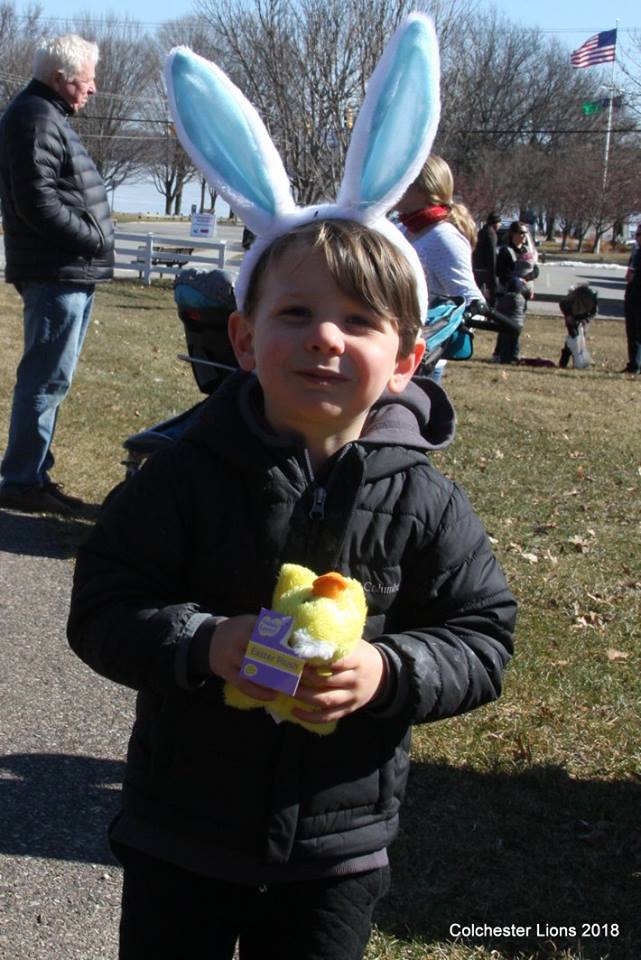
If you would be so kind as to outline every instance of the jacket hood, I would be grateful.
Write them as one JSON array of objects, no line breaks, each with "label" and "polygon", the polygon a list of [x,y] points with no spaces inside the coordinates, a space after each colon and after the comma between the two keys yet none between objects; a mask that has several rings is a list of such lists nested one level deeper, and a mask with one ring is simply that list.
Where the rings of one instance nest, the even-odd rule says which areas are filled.
[{"label": "jacket hood", "polygon": [[454,437],[456,421],[454,409],[444,390],[432,380],[422,379],[418,381],[411,381],[401,395],[385,392],[373,407],[360,440],[363,444],[398,445],[423,450],[438,450],[447,447]]}]

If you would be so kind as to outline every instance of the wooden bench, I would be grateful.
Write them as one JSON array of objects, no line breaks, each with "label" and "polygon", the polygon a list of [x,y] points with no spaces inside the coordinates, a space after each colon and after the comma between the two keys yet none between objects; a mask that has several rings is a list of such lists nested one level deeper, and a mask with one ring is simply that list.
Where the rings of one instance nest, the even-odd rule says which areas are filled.
[{"label": "wooden bench", "polygon": [[169,266],[178,266],[186,264],[193,254],[195,247],[175,247],[159,246],[154,248],[152,259],[153,265],[163,264]]},{"label": "wooden bench", "polygon": [[[163,265],[171,267],[177,267],[188,263],[194,252],[195,247],[177,246],[158,246],[153,248],[151,264],[155,266],[159,265]],[[132,262],[133,264],[144,263],[145,261],[144,256],[145,246],[141,245],[138,248],[138,256]]]}]

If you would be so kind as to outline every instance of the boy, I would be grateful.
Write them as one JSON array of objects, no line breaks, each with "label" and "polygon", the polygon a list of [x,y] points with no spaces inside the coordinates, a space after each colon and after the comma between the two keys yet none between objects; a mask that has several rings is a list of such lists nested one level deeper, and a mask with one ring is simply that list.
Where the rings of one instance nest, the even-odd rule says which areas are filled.
[{"label": "boy", "polygon": [[575,367],[584,368],[590,364],[591,359],[585,343],[585,333],[590,320],[596,315],[598,304],[598,294],[586,284],[581,284],[569,290],[568,295],[559,301],[559,306],[564,318],[567,333],[559,360],[559,367],[566,368],[572,355]]},{"label": "boy", "polygon": [[[111,828],[111,843],[124,868],[120,958],[231,958],[238,937],[242,960],[359,960],[366,948],[375,904],[388,885],[387,847],[397,833],[399,809],[407,779],[410,726],[467,711],[498,696],[511,649],[516,607],[478,519],[461,491],[429,464],[426,453],[446,445],[453,435],[454,413],[440,386],[409,383],[423,352],[415,272],[385,236],[349,220],[315,220],[280,237],[262,254],[251,274],[241,310],[230,317],[230,337],[241,367],[208,402],[201,419],[175,447],[154,456],[134,478],[112,495],[78,560],[69,626],[70,643],[97,672],[138,690],[136,720],[129,749],[121,813]],[[368,615],[363,641],[324,678],[306,668],[297,696],[307,705],[297,715],[312,722],[339,721],[335,734],[320,737],[288,722],[277,724],[264,710],[238,711],[223,705],[223,680],[268,703],[274,694],[241,678],[240,663],[260,606],[268,607],[282,562],[299,562],[321,573],[333,569],[361,580],[367,593]]]}]

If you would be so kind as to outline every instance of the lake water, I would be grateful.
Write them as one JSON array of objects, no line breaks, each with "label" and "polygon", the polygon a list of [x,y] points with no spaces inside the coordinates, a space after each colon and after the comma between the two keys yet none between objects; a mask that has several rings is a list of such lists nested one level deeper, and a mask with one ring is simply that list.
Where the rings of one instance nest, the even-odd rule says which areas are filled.
[{"label": "lake water", "polygon": [[[152,181],[142,181],[135,183],[126,183],[118,187],[110,196],[113,211],[124,213],[135,213],[164,215],[164,198],[157,190]],[[186,184],[183,194],[181,214],[190,215],[192,204],[200,205],[200,183],[195,182]],[[229,213],[229,206],[219,197],[216,203],[216,214],[220,217],[227,217]]]}]

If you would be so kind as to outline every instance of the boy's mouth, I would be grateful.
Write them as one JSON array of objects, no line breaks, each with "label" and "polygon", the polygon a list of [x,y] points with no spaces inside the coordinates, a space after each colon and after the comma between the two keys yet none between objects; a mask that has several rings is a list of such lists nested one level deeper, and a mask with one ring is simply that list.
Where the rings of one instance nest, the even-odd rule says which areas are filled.
[{"label": "boy's mouth", "polygon": [[306,370],[306,369],[296,371],[297,375],[310,382],[318,384],[327,383],[337,383],[345,381],[346,377],[336,371],[318,368]]}]

